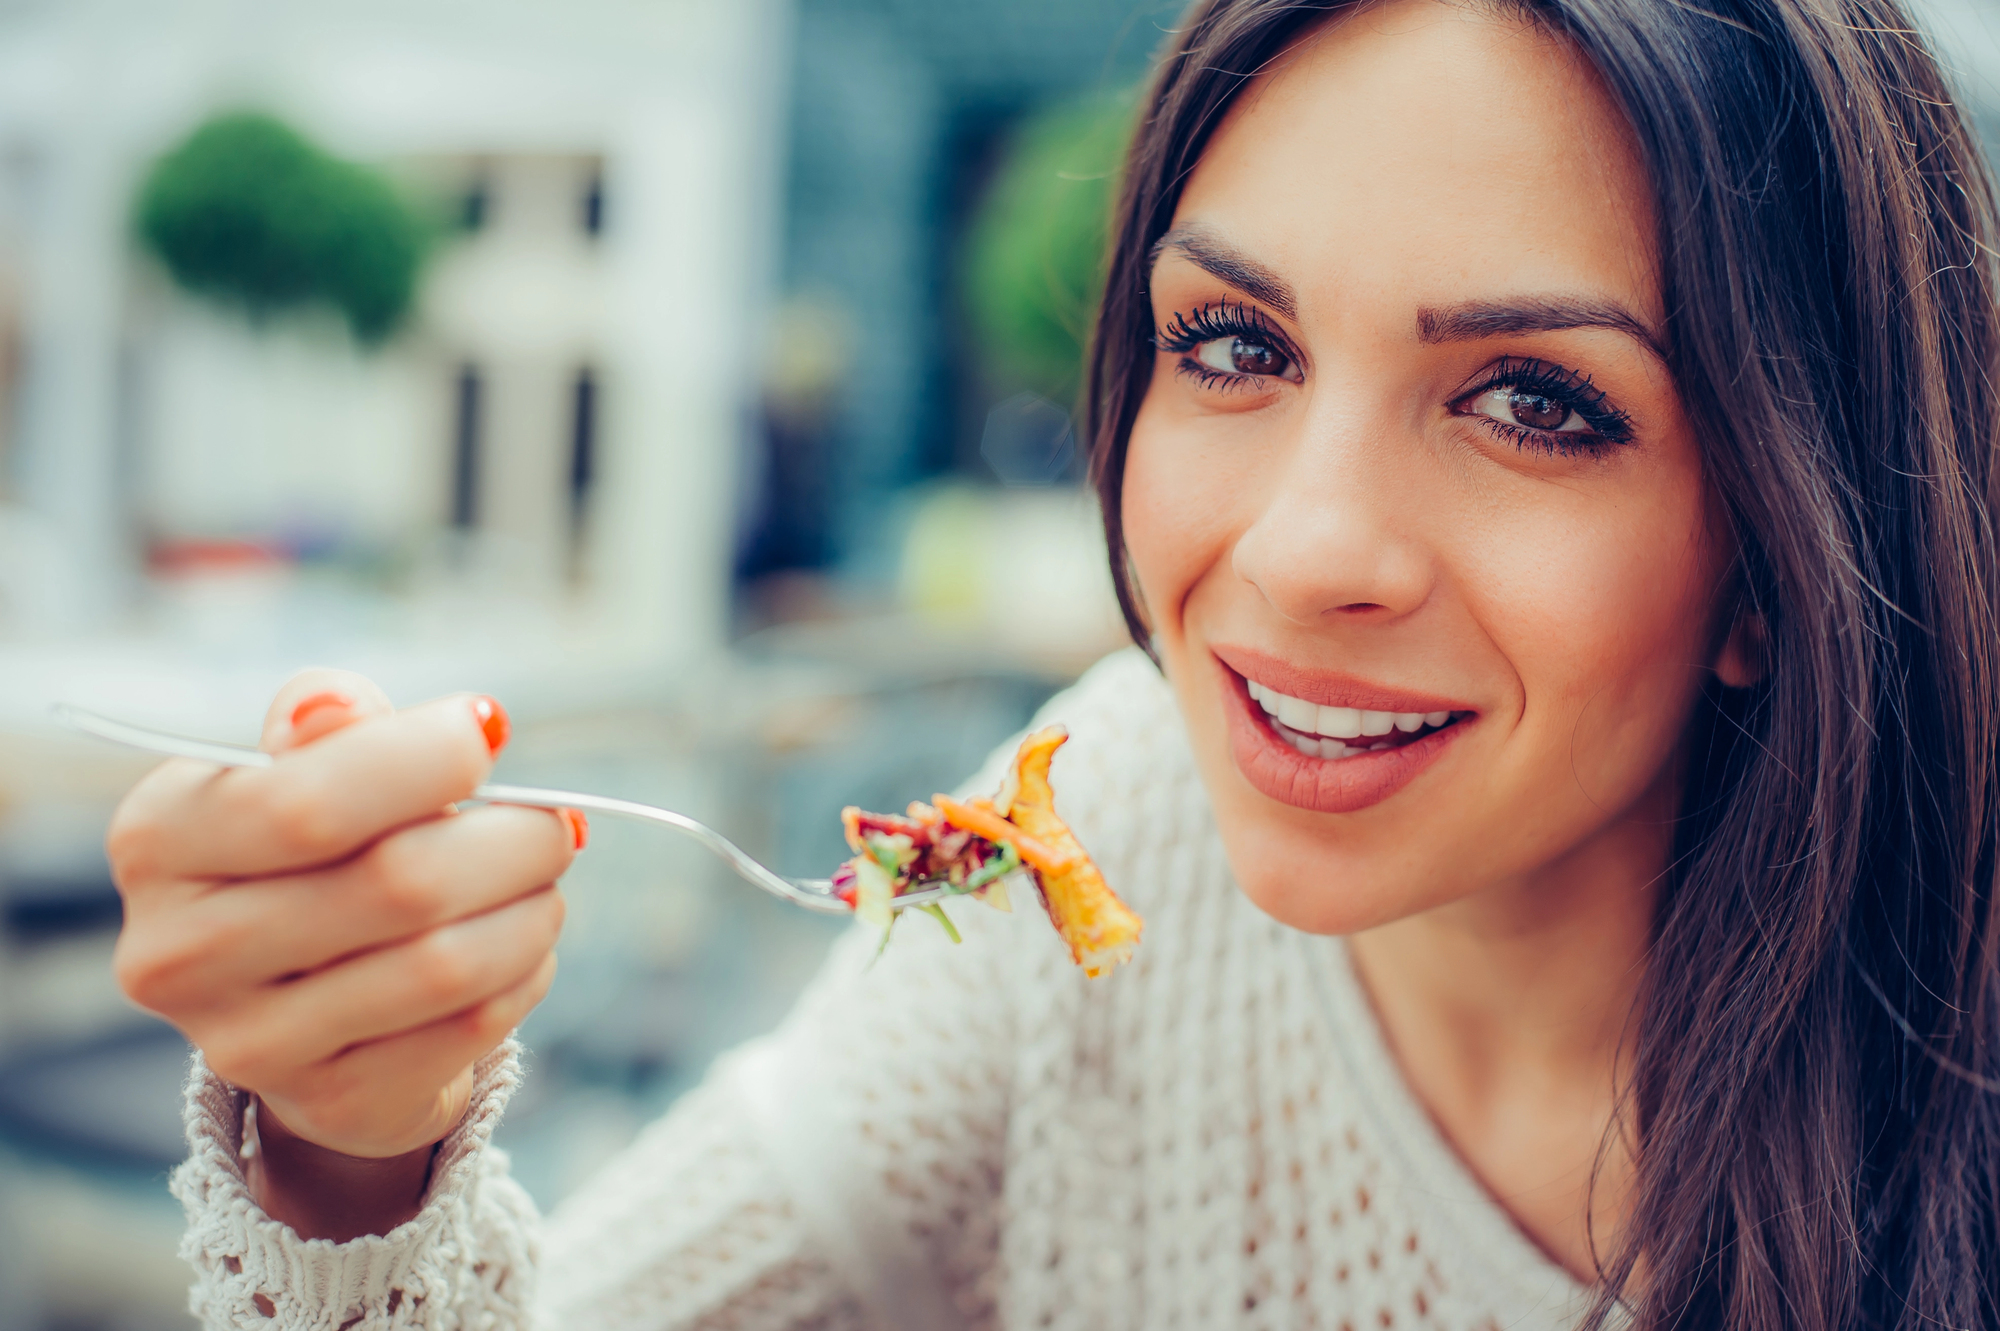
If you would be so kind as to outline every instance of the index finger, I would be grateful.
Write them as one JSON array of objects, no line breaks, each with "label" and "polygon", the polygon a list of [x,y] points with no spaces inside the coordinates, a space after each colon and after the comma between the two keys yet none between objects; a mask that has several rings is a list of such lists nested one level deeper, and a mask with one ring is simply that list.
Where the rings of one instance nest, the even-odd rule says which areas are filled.
[{"label": "index finger", "polygon": [[277,693],[267,711],[259,747],[273,754],[301,745],[358,720],[392,713],[395,709],[385,692],[367,677],[351,671],[326,668],[310,668],[296,673]]},{"label": "index finger", "polygon": [[505,713],[491,698],[457,695],[391,714],[367,717],[304,746],[281,754],[270,768],[206,769],[191,763],[164,779],[180,787],[165,793],[172,818],[186,833],[165,837],[154,862],[159,870],[182,878],[242,878],[294,871],[340,861],[393,829],[427,818],[468,795],[488,775],[497,746],[490,737],[504,738]]}]

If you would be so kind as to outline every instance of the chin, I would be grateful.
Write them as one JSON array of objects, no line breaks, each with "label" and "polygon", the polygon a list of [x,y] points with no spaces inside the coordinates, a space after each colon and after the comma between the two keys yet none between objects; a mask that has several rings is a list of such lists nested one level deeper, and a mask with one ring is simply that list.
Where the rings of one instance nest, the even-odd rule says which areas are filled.
[{"label": "chin", "polygon": [[1215,814],[1237,886],[1254,905],[1281,924],[1313,935],[1348,935],[1362,932],[1441,905],[1450,893],[1426,890],[1416,866],[1359,848],[1331,829],[1301,829],[1283,817],[1259,817],[1255,811],[1228,808],[1218,799]]}]

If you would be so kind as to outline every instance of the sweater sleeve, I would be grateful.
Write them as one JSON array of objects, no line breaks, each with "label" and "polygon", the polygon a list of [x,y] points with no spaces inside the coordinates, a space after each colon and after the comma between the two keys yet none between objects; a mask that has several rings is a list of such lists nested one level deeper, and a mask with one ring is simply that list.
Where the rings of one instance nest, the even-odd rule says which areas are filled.
[{"label": "sweater sleeve", "polygon": [[306,1239],[264,1213],[250,1195],[241,1164],[247,1094],[216,1077],[196,1055],[184,1104],[191,1155],[174,1173],[170,1186],[189,1216],[180,1252],[196,1269],[189,1307],[207,1331],[258,1327],[262,1331],[389,1331],[436,1331],[477,1326],[499,1331],[526,1331],[535,1270],[534,1206],[507,1174],[506,1155],[490,1145],[490,1136],[520,1077],[518,1047],[511,1041],[477,1065],[472,1100],[464,1120],[440,1145],[420,1214],[385,1235],[361,1237],[345,1244]]}]

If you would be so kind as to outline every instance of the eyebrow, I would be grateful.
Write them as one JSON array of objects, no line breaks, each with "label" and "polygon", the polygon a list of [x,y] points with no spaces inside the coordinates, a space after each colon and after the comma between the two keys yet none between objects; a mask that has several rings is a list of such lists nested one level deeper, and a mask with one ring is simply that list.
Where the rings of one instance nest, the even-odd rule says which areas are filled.
[{"label": "eyebrow", "polygon": [[[1660,341],[1648,325],[1616,302],[1590,297],[1523,297],[1419,308],[1416,321],[1419,340],[1428,344],[1473,340],[1519,333],[1560,331],[1584,328],[1605,328],[1635,339],[1658,359],[1666,359]],[[1217,279],[1267,305],[1287,319],[1297,319],[1297,300],[1290,286],[1275,271],[1236,250],[1205,229],[1190,226],[1169,230],[1152,247],[1154,264],[1168,250],[1176,251]]]},{"label": "eyebrow", "polygon": [[1634,338],[1657,357],[1665,359],[1657,337],[1645,323],[1616,302],[1586,297],[1522,297],[1488,301],[1475,301],[1447,307],[1418,309],[1417,330],[1419,340],[1428,344],[1479,339],[1517,333],[1557,331],[1584,328],[1606,328]]},{"label": "eyebrow", "polygon": [[1170,230],[1155,243],[1151,257],[1154,264],[1166,250],[1174,250],[1219,280],[1268,306],[1287,319],[1297,319],[1297,301],[1289,285],[1271,269],[1249,258],[1204,230],[1185,227]]}]

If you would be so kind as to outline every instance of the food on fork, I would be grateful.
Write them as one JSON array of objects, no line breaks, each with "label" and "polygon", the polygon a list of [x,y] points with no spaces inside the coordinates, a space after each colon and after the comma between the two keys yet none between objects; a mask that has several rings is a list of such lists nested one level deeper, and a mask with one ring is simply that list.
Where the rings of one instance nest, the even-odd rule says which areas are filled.
[{"label": "food on fork", "polygon": [[[871,813],[849,806],[842,815],[848,843],[858,853],[834,875],[835,893],[865,919],[884,928],[884,946],[897,914],[890,903],[902,893],[943,884],[1003,911],[1011,909],[1009,880],[1031,884],[1075,962],[1094,978],[1129,959],[1142,931],[1143,920],[1118,898],[1055,809],[1048,771],[1054,753],[1069,737],[1062,726],[1052,726],[1032,733],[1022,742],[995,798],[961,801],[937,794],[929,804],[914,801],[903,816]],[[957,930],[936,902],[924,906],[957,942]]]}]

